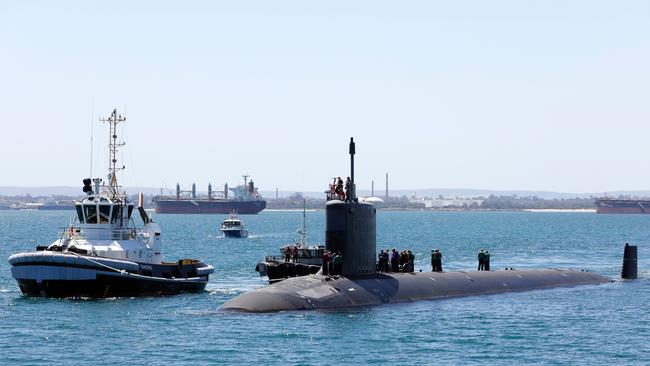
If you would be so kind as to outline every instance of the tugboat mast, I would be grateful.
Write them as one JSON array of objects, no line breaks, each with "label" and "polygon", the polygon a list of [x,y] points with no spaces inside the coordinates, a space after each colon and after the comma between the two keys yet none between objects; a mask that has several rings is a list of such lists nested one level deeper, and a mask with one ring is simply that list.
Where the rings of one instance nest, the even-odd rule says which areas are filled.
[{"label": "tugboat mast", "polygon": [[108,118],[100,118],[100,122],[107,122],[110,124],[109,129],[110,134],[109,137],[109,170],[108,172],[109,188],[112,198],[119,198],[118,189],[117,176],[116,178],[117,171],[125,169],[125,166],[119,167],[116,166],[117,160],[117,153],[120,147],[125,146],[124,142],[117,143],[117,127],[118,123],[126,121],[126,117],[124,117],[120,114],[118,114],[116,108]]},{"label": "tugboat mast", "polygon": [[307,234],[306,229],[306,200],[307,199],[303,198],[303,226],[301,232],[301,239],[300,246],[303,247],[306,245],[306,238]]}]

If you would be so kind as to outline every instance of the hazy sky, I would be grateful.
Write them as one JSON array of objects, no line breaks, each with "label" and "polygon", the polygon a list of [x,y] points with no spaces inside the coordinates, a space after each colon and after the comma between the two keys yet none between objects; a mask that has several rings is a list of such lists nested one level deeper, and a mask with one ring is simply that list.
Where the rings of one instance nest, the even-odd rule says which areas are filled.
[{"label": "hazy sky", "polygon": [[348,137],[357,140],[357,187],[383,187],[384,172],[389,172],[393,188],[459,188],[547,190],[577,192],[650,189],[650,1],[348,1],[121,1],[37,2],[0,0],[0,186],[77,185],[90,173],[91,120],[94,127],[94,175],[105,175],[107,128],[96,120],[116,107],[129,118],[123,127],[125,184],[173,188],[178,180],[182,185],[238,183],[242,173],[250,173],[262,190],[323,190],[331,176],[348,176]]}]

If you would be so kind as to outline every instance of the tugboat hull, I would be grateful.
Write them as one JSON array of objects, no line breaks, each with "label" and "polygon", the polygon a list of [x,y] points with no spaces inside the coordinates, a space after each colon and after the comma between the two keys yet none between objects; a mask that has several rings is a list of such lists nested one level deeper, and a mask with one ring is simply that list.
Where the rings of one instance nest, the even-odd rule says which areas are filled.
[{"label": "tugboat hull", "polygon": [[144,264],[128,261],[41,251],[43,252],[20,253],[10,257],[9,261],[12,266],[12,274],[24,295],[40,297],[89,297],[93,298],[171,295],[186,292],[199,292],[204,291],[208,281],[209,274],[213,272],[213,267],[196,260],[182,260],[176,263]]},{"label": "tugboat hull", "polygon": [[204,291],[208,281],[199,279],[194,280],[154,279],[141,279],[105,272],[96,274],[95,279],[81,280],[66,280],[62,279],[52,280],[16,279],[23,294],[32,297],[64,298],[71,297],[79,297],[98,298],[173,295],[181,293],[191,293]]}]

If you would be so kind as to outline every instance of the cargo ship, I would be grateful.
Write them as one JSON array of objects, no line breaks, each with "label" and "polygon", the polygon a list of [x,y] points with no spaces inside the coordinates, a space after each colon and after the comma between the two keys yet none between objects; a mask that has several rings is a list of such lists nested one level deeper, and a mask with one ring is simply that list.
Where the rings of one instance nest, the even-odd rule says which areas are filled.
[{"label": "cargo ship", "polygon": [[604,198],[599,198],[595,200],[596,212],[600,214],[650,214],[650,199],[626,199]]},{"label": "cargo ship", "polygon": [[[213,191],[210,183],[208,186],[207,196],[198,196],[196,190],[196,185],[193,183],[191,191],[182,191],[177,183],[175,196],[158,196],[154,197],[153,202],[156,213],[167,214],[228,214],[234,212],[241,214],[257,214],[266,208],[266,202],[259,193],[252,180],[248,181],[248,176],[244,175],[244,184],[233,188],[229,188],[227,182],[224,186],[223,191]],[[232,190],[232,196],[229,194]]]}]

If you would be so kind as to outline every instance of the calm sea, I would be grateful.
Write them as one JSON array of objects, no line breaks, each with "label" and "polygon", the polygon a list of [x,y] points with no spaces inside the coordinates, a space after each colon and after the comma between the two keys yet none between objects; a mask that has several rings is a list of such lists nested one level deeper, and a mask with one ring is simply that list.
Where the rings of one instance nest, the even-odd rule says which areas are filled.
[{"label": "calm sea", "polygon": [[[206,293],[157,298],[134,298],[90,300],[24,299],[11,276],[6,258],[12,253],[31,250],[37,245],[54,241],[58,227],[68,224],[70,212],[0,211],[0,361],[3,365],[106,364],[122,365],[221,364],[312,364],[317,365],[362,364],[554,364],[615,365],[650,364],[650,215],[598,215],[591,213],[472,212],[378,212],[378,248],[412,249],[417,255],[416,270],[428,268],[430,249],[441,248],[444,270],[474,270],[477,250],[488,249],[492,254],[492,268],[577,268],[597,272],[615,279],[611,284],[401,304],[351,310],[299,312],[260,315],[219,313],[219,306],[238,294],[265,285],[254,270],[255,264],[266,255],[276,253],[281,245],[296,240],[303,212],[267,212],[243,218],[252,236],[247,239],[224,239],[217,230],[224,216],[160,215],[154,217],[162,225],[166,259],[199,258],[216,266]],[[639,281],[618,281],[625,241],[639,245]],[[322,243],[324,235],[324,211],[307,212],[309,242]]]}]

